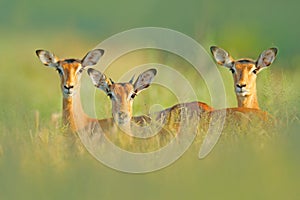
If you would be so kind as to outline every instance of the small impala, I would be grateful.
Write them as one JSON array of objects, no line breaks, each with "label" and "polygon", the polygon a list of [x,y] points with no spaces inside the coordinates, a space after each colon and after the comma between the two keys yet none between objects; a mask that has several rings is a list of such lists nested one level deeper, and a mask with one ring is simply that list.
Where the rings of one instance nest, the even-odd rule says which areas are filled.
[{"label": "small impala", "polygon": [[212,46],[210,49],[215,59],[218,64],[227,67],[232,72],[234,81],[234,86],[237,99],[238,103],[238,107],[259,109],[258,100],[257,101],[256,82],[257,74],[263,69],[271,65],[275,59],[277,52],[277,48],[271,48],[266,50],[261,53],[257,60],[253,60],[248,58],[244,58],[235,60],[230,56],[228,52],[216,46]]},{"label": "small impala", "polygon": [[[80,81],[82,73],[86,68],[88,66],[92,66],[96,64],[104,53],[104,50],[100,49],[96,49],[87,53],[85,57],[82,60],[78,59],[60,59],[50,52],[45,50],[37,50],[36,53],[40,60],[44,65],[55,69],[58,73],[60,77],[61,83],[61,87],[63,98],[63,110],[62,115],[63,125],[73,132],[80,130],[94,123],[98,122],[99,120],[88,117],[85,113],[82,108],[80,96]],[[77,121],[80,120],[80,123]]]},{"label": "small impala", "polygon": [[105,92],[107,96],[111,99],[112,105],[112,115],[117,125],[122,129],[126,131],[131,131],[130,124],[132,117],[132,111],[133,101],[136,96],[143,90],[150,86],[157,72],[156,69],[150,69],[140,74],[135,82],[133,84],[134,76],[129,82],[123,83],[117,83],[113,82],[111,78],[107,79],[105,75],[98,71],[93,68],[88,69],[88,73],[94,85]]}]

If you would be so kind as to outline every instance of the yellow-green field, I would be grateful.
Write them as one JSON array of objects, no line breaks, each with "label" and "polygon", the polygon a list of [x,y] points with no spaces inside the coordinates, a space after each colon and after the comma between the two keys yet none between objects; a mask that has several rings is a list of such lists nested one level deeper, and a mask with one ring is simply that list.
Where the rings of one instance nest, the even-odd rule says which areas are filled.
[{"label": "yellow-green field", "polygon": [[[0,47],[1,72],[0,81],[0,199],[171,199],[299,199],[300,172],[299,141],[300,79],[298,39],[300,30],[297,20],[300,16],[298,10],[300,4],[294,1],[276,2],[245,1],[207,2],[203,1],[177,2],[162,2],[158,1],[144,2],[132,1],[120,3],[91,1],[85,2],[76,1],[72,3],[55,1],[51,3],[29,1],[25,3],[14,1],[0,3],[1,18]],[[35,54],[35,50],[40,48],[52,51],[59,56],[81,58],[102,41],[114,34],[131,28],[153,26],[169,28],[182,32],[196,40],[209,52],[209,45],[217,45],[226,49],[236,58],[245,57],[257,58],[264,49],[274,46],[279,48],[278,56],[273,64],[258,75],[257,89],[261,109],[266,110],[278,120],[272,128],[264,126],[263,122],[251,124],[252,128],[235,127],[235,122],[230,123],[223,132],[219,141],[211,153],[205,158],[199,161],[198,156],[203,137],[199,136],[183,156],[171,165],[158,171],[144,174],[129,174],[110,169],[92,157],[79,142],[75,144],[63,133],[60,124],[62,97],[59,85],[59,77],[55,70],[43,66]],[[204,81],[185,60],[175,55],[157,50],[146,50],[133,52],[118,59],[107,69],[106,74],[116,80],[131,67],[150,62],[156,62],[167,65],[177,70],[187,78],[197,95],[197,100],[211,104],[211,99]],[[149,111],[151,104],[158,104],[166,108],[176,103],[175,97],[165,89],[154,84],[139,95],[134,102],[134,114],[138,115]],[[110,102],[103,92],[96,90],[95,95],[95,105],[97,118],[111,118]],[[224,82],[228,107],[236,107],[236,102],[231,74],[226,68],[218,67]],[[83,77],[88,80],[86,72]]]}]

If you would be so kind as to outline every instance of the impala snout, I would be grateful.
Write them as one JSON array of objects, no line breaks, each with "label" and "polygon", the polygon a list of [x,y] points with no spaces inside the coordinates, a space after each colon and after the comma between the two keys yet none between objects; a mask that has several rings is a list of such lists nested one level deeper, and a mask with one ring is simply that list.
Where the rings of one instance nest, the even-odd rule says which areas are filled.
[{"label": "impala snout", "polygon": [[236,86],[241,89],[246,87],[246,84],[237,84]]},{"label": "impala snout", "polygon": [[75,87],[73,85],[69,86],[64,85],[64,88],[68,90],[69,90],[73,88]]},{"label": "impala snout", "polygon": [[127,119],[129,116],[127,113],[123,112],[119,112],[118,114],[118,118],[123,121]]},{"label": "impala snout", "polygon": [[250,92],[247,88],[247,84],[243,83],[240,83],[236,84],[236,94],[239,96],[245,96],[249,95]]},{"label": "impala snout", "polygon": [[117,112],[115,116],[115,120],[119,123],[117,124],[121,124],[119,125],[127,123],[130,121],[131,117],[128,113],[121,111],[119,112]]},{"label": "impala snout", "polygon": [[73,95],[75,90],[74,89],[74,85],[64,85],[63,88],[63,93],[68,96],[72,96]]}]

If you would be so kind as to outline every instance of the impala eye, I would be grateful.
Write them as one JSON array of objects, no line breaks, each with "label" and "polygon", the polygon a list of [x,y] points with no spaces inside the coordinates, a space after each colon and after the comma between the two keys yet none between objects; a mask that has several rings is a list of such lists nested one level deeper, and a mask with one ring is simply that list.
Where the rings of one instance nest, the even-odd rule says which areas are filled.
[{"label": "impala eye", "polygon": [[112,99],[112,93],[110,92],[106,94],[108,95],[107,96],[111,99]]},{"label": "impala eye", "polygon": [[252,72],[252,73],[257,74],[258,70],[259,69],[254,69]]},{"label": "impala eye", "polygon": [[235,70],[232,68],[228,69],[233,73],[235,73]]},{"label": "impala eye", "polygon": [[56,70],[61,76],[63,74],[62,70],[60,68],[56,68]]},{"label": "impala eye", "polygon": [[83,68],[80,68],[79,71],[79,73],[82,73],[83,72]]},{"label": "impala eye", "polygon": [[131,99],[134,99],[135,98],[137,94],[135,92],[131,95]]}]

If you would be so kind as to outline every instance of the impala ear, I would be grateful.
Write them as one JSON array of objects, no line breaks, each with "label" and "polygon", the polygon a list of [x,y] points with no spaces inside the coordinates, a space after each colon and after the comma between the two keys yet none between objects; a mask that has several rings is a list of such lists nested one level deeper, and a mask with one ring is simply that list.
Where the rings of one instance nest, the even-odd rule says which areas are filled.
[{"label": "impala ear", "polygon": [[83,58],[81,64],[82,62],[82,67],[91,66],[96,65],[102,55],[104,54],[104,50],[100,49],[95,49],[87,53],[87,55]]},{"label": "impala ear", "polygon": [[261,53],[257,61],[257,69],[259,69],[264,68],[271,65],[275,59],[277,54],[278,50],[277,48],[272,48],[268,49]]},{"label": "impala ear", "polygon": [[144,89],[145,89],[150,86],[150,85],[152,82],[154,78],[157,73],[157,70],[155,69],[150,69],[146,71],[142,73],[141,73],[137,79],[134,84],[134,89],[136,93],[138,93]]},{"label": "impala ear", "polygon": [[36,50],[36,54],[39,58],[42,63],[47,66],[53,67],[57,67],[57,64],[59,60],[54,54],[48,51],[44,50]]},{"label": "impala ear", "polygon": [[95,86],[96,87],[102,90],[107,94],[110,92],[110,87],[109,87],[111,84],[110,80],[107,79],[106,76],[97,70],[90,68],[89,67],[88,71],[87,71],[92,81]]},{"label": "impala ear", "polygon": [[210,48],[211,52],[212,53],[214,58],[218,64],[229,68],[232,68],[234,63],[234,59],[229,55],[229,53],[224,50],[220,48],[215,46],[211,46]]}]

